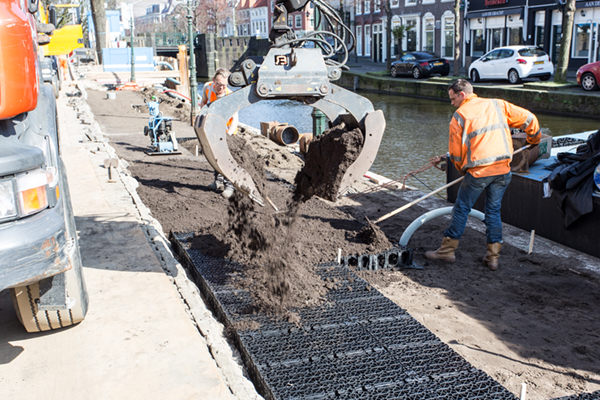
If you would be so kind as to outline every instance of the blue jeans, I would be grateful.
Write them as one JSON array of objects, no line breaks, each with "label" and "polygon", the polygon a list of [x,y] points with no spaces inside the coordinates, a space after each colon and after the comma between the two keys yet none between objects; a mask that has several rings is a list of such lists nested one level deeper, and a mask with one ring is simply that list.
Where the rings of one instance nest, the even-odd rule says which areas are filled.
[{"label": "blue jeans", "polygon": [[503,196],[511,180],[512,175],[510,171],[509,173],[502,175],[478,178],[473,177],[471,174],[467,173],[459,188],[457,198],[453,209],[453,213],[450,226],[444,233],[444,236],[453,239],[460,239],[464,232],[467,221],[467,217],[476,201],[484,190],[486,191],[485,212],[486,238],[486,243],[503,243],[502,238],[501,205]]}]

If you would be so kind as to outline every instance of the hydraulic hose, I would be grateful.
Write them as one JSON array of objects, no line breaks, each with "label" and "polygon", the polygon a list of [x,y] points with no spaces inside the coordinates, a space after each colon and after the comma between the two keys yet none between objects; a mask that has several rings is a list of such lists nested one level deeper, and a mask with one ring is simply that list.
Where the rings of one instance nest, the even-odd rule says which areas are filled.
[{"label": "hydraulic hose", "polygon": [[[440,216],[451,214],[453,207],[449,206],[430,211],[424,214],[416,219],[406,228],[399,241],[399,245],[406,246],[412,235],[417,229],[425,223],[432,219],[436,218]],[[472,209],[468,216],[474,217],[484,222],[485,215],[479,211]]]}]

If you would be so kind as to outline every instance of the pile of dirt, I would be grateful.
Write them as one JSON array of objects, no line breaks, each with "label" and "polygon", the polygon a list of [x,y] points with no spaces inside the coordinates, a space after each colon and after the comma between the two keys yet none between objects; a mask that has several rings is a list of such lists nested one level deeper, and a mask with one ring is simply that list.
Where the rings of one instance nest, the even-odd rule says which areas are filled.
[{"label": "pile of dirt", "polygon": [[[152,101],[153,96],[160,104],[160,108],[164,115],[168,115],[177,119],[183,122],[190,123],[191,119],[191,106],[189,102],[178,98],[174,98],[163,92],[163,90],[152,87],[145,87],[139,92],[143,98],[145,102]],[[142,112],[146,112],[149,110],[139,110]]]},{"label": "pile of dirt", "polygon": [[359,128],[348,130],[343,122],[338,125],[324,132],[323,136],[313,139],[306,155],[306,165],[296,178],[295,183],[297,187],[296,198],[300,201],[304,201],[315,195],[333,202],[337,199],[343,176],[350,165],[356,160],[362,149],[364,142],[363,134]]}]

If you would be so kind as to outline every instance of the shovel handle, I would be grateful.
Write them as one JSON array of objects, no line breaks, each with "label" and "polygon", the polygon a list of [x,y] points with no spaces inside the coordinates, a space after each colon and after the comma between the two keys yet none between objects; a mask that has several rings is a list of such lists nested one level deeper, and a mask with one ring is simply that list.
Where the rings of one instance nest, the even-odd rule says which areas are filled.
[{"label": "shovel handle", "polygon": [[[374,223],[378,223],[383,221],[391,217],[420,202],[457,183],[463,180],[464,176],[459,178],[431,192],[393,211],[377,219]],[[514,151],[513,155],[514,155],[532,146],[533,145],[526,145]]]}]

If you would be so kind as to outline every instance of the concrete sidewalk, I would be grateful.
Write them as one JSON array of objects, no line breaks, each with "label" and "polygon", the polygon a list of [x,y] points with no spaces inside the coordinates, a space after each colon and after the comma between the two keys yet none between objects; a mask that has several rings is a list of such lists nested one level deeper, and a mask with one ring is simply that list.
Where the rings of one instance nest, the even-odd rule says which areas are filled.
[{"label": "concrete sidewalk", "polygon": [[0,399],[145,399],[260,399],[236,359],[235,352],[224,339],[223,328],[206,308],[195,286],[187,278],[183,269],[172,256],[162,233],[135,193],[136,183],[120,165],[116,183],[109,183],[103,160],[114,155],[114,150],[104,141],[91,142],[87,137],[103,137],[96,124],[86,125],[76,118],[91,113],[82,99],[71,100],[75,107],[69,105],[65,91],[74,91],[64,85],[58,104],[62,156],[67,168],[84,268],[84,274],[90,298],[90,308],[85,321],[71,328],[36,334],[28,334],[16,318],[8,289],[0,294]]}]

